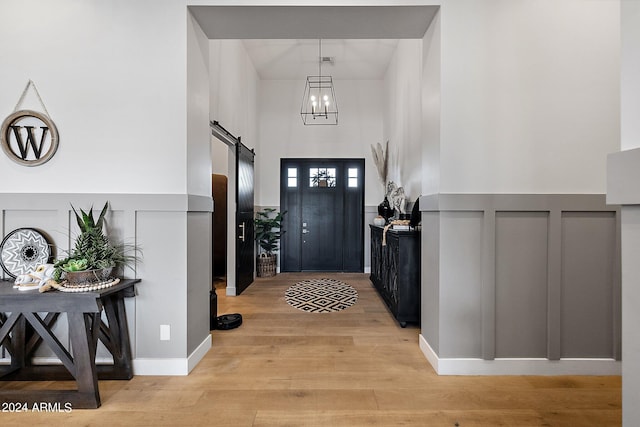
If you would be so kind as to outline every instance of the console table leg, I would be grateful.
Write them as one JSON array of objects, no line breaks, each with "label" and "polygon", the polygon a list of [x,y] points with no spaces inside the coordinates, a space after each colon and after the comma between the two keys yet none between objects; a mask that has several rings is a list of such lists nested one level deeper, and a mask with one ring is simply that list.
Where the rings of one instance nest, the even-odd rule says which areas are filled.
[{"label": "console table leg", "polygon": [[118,365],[127,380],[133,378],[132,356],[126,311],[124,301],[124,297],[120,294],[115,296],[116,311],[118,319],[118,333],[120,350],[121,354],[118,363]]},{"label": "console table leg", "polygon": [[26,350],[25,346],[26,336],[26,320],[24,316],[20,315],[13,330],[13,334],[11,341],[13,349],[13,352],[11,356],[11,367],[14,369],[20,369],[26,367]]},{"label": "console table leg", "polygon": [[68,312],[69,334],[72,346],[75,371],[75,375],[78,391],[78,401],[77,405],[81,405],[86,408],[96,408],[101,406],[98,385],[97,370],[94,362],[96,349],[93,343],[91,327],[96,327],[96,325],[90,325],[91,319],[81,312]]}]

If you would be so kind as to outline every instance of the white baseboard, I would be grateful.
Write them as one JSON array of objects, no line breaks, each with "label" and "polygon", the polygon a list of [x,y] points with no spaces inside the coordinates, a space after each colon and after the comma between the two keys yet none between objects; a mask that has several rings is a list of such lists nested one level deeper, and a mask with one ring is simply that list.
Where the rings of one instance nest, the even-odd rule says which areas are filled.
[{"label": "white baseboard", "polygon": [[568,359],[554,360],[530,358],[507,359],[503,358],[491,360],[487,360],[472,358],[439,358],[421,333],[418,341],[421,350],[438,375],[621,375],[621,362],[613,359],[586,359]]},{"label": "white baseboard", "polygon": [[364,273],[369,274],[371,273],[371,267],[369,266],[364,268]]},{"label": "white baseboard", "polygon": [[[207,333],[207,336],[197,348],[186,358],[136,358],[132,360],[134,375],[158,375],[179,376],[188,375],[193,369],[202,359],[211,347],[212,343],[211,335]],[[34,357],[32,363],[38,365],[50,365],[61,364],[61,361],[56,357]],[[110,357],[98,357],[95,364],[112,364],[114,360]],[[10,358],[0,358],[0,365],[7,365],[11,363]]]},{"label": "white baseboard", "polygon": [[188,365],[188,373],[190,373],[195,367],[203,358],[212,346],[212,338],[210,332],[203,341],[191,354],[187,359]]},{"label": "white baseboard", "polygon": [[236,296],[236,290],[235,286],[232,287],[227,284],[226,289],[226,295],[229,296]]},{"label": "white baseboard", "polygon": [[211,336],[209,333],[201,344],[186,358],[134,358],[133,365],[134,375],[156,375],[181,376],[188,375],[191,371],[200,361],[211,347]]}]

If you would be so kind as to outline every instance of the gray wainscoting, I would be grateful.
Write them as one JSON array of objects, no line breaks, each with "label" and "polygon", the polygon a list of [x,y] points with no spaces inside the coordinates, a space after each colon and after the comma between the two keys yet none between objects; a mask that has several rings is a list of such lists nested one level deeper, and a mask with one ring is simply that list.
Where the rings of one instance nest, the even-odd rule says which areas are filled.
[{"label": "gray wainscoting", "polygon": [[[143,279],[137,287],[137,297],[125,300],[136,374],[186,374],[193,365],[191,358],[200,357],[210,345],[209,324],[209,291],[211,287],[211,213],[213,206],[212,197],[174,194],[0,194],[0,208],[3,219],[0,230],[3,236],[20,227],[36,228],[47,234],[55,247],[57,257],[62,257],[73,244],[78,231],[71,205],[86,210],[92,206],[99,211],[107,200],[110,204],[110,210],[106,218],[108,236],[112,241],[138,245],[142,252],[140,262],[125,271],[123,277]],[[66,333],[66,318],[61,318],[56,327],[63,343],[68,344]],[[169,325],[171,332],[170,341],[160,341],[160,325]],[[37,355],[43,358],[56,358],[44,345]],[[108,358],[108,352],[101,346],[97,358]]]},{"label": "gray wainscoting", "polygon": [[620,225],[618,206],[607,206],[603,195],[554,194],[550,195],[502,194],[439,194],[421,197],[423,253],[422,302],[422,342],[437,360],[470,358],[486,361],[504,359],[521,359],[553,361],[571,359],[594,359],[621,360]]}]

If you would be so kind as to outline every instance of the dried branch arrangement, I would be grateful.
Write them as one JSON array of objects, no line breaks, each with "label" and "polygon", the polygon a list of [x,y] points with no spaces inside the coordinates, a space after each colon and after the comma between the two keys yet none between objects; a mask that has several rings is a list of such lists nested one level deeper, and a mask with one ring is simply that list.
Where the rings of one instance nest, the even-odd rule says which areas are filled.
[{"label": "dried branch arrangement", "polygon": [[372,156],[378,172],[380,180],[381,180],[383,187],[387,188],[386,187],[388,177],[389,161],[389,155],[388,151],[389,141],[386,141],[384,148],[380,142],[375,145],[371,145]]}]

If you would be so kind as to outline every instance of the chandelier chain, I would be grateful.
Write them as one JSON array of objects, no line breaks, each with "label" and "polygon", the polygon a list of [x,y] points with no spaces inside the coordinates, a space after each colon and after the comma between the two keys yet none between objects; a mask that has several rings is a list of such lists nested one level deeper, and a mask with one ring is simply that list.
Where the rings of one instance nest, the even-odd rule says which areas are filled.
[{"label": "chandelier chain", "polygon": [[319,65],[319,77],[322,77],[321,67],[322,65],[322,39],[319,39],[319,59],[318,57]]}]

